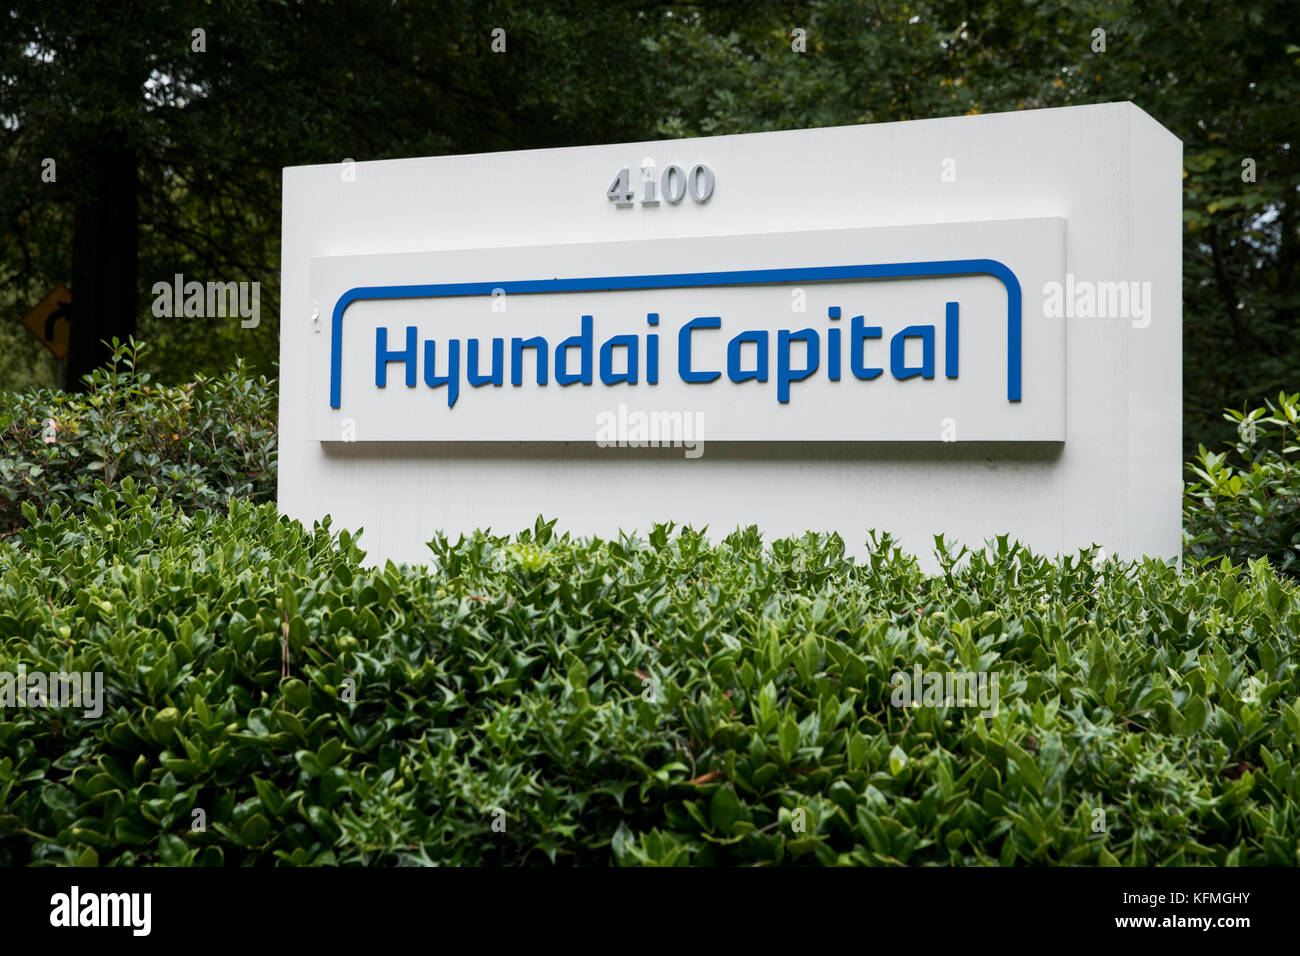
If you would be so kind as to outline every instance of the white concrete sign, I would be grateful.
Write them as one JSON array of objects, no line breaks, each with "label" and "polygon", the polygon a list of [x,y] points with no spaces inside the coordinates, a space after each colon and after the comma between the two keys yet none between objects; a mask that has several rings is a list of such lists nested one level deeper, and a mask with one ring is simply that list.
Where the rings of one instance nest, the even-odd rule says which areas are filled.
[{"label": "white concrete sign", "polygon": [[868,528],[892,531],[924,555],[935,532],[972,543],[1006,532],[1049,554],[1095,543],[1125,555],[1179,553],[1181,372],[1181,144],[1131,104],[1115,105],[708,139],[286,169],[284,202],[280,505],[290,515],[361,528],[371,560],[424,561],[434,531],[519,530],[542,513],[572,532],[610,534],[668,520],[708,526],[717,535],[753,523],[773,534],[834,529],[860,554]]}]

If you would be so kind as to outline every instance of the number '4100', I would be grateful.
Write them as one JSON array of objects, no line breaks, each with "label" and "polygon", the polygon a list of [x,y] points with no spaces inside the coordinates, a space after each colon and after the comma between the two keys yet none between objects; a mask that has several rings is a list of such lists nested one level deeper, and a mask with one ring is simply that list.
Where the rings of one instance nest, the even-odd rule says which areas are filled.
[{"label": "number '4100'", "polygon": [[[714,192],[715,177],[711,168],[705,164],[698,164],[692,167],[689,173],[684,173],[678,165],[668,165],[656,180],[654,166],[648,164],[640,168],[643,194],[639,203],[647,206],[658,205],[661,198],[671,204],[680,203],[687,194],[697,203],[706,203]],[[607,198],[619,207],[633,207],[635,200],[635,189],[629,174],[629,168],[624,167],[619,172],[607,190]]]}]

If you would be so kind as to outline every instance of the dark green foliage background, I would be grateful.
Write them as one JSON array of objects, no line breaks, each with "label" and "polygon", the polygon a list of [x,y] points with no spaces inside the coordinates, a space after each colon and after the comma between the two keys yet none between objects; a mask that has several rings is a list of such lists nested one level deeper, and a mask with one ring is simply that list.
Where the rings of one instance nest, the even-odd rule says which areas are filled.
[{"label": "dark green foliage background", "polygon": [[[1184,140],[1184,432],[1186,457],[1233,437],[1220,411],[1296,388],[1300,363],[1300,225],[1296,201],[1300,172],[1296,102],[1300,99],[1300,6],[1290,0],[981,0],[921,0],[897,4],[842,0],[611,4],[594,0],[450,0],[437,4],[348,0],[333,3],[172,0],[155,3],[21,0],[9,6],[0,40],[0,311],[0,389],[52,382],[49,359],[17,321],[56,282],[70,282],[73,212],[95,170],[82,167],[101,142],[121,143],[138,155],[139,334],[156,345],[146,369],[170,384],[223,371],[238,353],[259,373],[272,374],[276,351],[282,166],[880,122],[1131,100]],[[263,320],[255,330],[230,320],[156,319],[150,311],[152,285],[180,273],[193,280],[261,281]],[[89,324],[95,322],[94,290],[73,290]],[[59,181],[41,182],[43,159],[59,160]],[[192,52],[191,29],[207,29],[207,52]],[[507,52],[492,53],[492,30],[506,30]],[[791,51],[794,29],[805,30],[806,52]],[[1255,162],[1255,182],[1242,180],[1246,159]],[[1105,51],[1094,49],[1098,28],[1106,33]]]},{"label": "dark green foliage background", "polygon": [[[74,517],[56,507],[0,547],[0,670],[104,671],[109,701],[102,720],[32,707],[0,711],[0,864],[898,864],[1296,864],[1300,835],[1300,683],[1294,637],[1300,627],[1300,599],[1264,562],[1181,571],[1154,561],[1127,567],[1089,553],[1053,564],[1000,539],[974,555],[939,548],[944,571],[928,577],[884,538],[861,565],[845,559],[839,539],[814,536],[763,543],[752,529],[713,545],[689,528],[603,542],[571,539],[543,523],[511,540],[487,535],[432,542],[433,567],[363,568],[352,536],[305,528],[235,498],[226,514],[185,514],[128,478]],[[925,671],[991,671],[1000,677],[1001,707],[987,720],[968,707],[900,709],[890,705],[890,676],[919,664]],[[191,832],[194,809],[205,810],[207,830]]]}]

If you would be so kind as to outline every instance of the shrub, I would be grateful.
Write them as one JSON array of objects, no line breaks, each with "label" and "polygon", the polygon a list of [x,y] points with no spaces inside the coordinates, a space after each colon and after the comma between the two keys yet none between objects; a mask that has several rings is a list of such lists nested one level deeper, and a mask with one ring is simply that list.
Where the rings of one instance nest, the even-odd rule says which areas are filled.
[{"label": "shrub", "polygon": [[[1093,552],[1048,562],[1001,538],[976,553],[939,548],[942,573],[928,575],[883,536],[860,565],[848,559],[837,536],[764,541],[750,528],[713,545],[691,528],[600,540],[569,538],[543,522],[512,539],[484,534],[432,543],[434,566],[365,568],[351,534],[303,526],[234,498],[224,514],[185,513],[126,479],[74,515],[56,506],[0,546],[0,671],[103,671],[108,701],[102,718],[35,707],[0,710],[0,864],[998,864],[1295,864],[1300,843],[1300,725],[1297,590],[1263,562],[1179,570],[1161,562],[1101,563]],[[895,673],[979,672],[1000,678],[996,714],[958,706],[894,707]]]},{"label": "shrub", "polygon": [[1238,440],[1222,453],[1212,453],[1200,445],[1197,461],[1187,464],[1190,475],[1184,498],[1185,550],[1194,559],[1225,556],[1239,562],[1264,556],[1289,576],[1300,577],[1300,447],[1300,394],[1282,394],[1274,401],[1247,412],[1228,411],[1224,418],[1237,424]]},{"label": "shrub", "polygon": [[214,378],[200,377],[182,386],[152,385],[149,373],[136,373],[136,364],[143,347],[133,341],[124,346],[114,340],[115,364],[93,372],[86,394],[67,394],[50,388],[0,395],[0,535],[20,525],[22,504],[30,501],[42,510],[56,503],[65,511],[78,511],[91,501],[97,480],[112,487],[128,476],[154,485],[188,511],[203,508],[224,510],[227,499],[238,494],[260,502],[275,497],[276,397],[272,382],[250,375],[240,360],[231,371]]}]

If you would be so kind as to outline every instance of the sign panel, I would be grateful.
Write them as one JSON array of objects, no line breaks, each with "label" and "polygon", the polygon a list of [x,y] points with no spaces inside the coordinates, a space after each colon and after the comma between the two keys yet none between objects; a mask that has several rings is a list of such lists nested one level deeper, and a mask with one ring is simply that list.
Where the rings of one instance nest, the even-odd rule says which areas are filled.
[{"label": "sign panel", "polygon": [[64,284],[58,284],[22,320],[24,326],[44,344],[59,361],[67,357],[69,347],[71,312],[71,294]]},{"label": "sign panel", "polygon": [[1053,218],[391,255],[315,258],[309,267],[314,319],[310,350],[312,438],[323,441],[598,441],[609,427],[639,413],[670,423],[689,421],[695,438],[717,441],[1064,441],[1065,437],[1065,318],[1044,314],[1042,288],[1065,277],[1065,220]]}]

